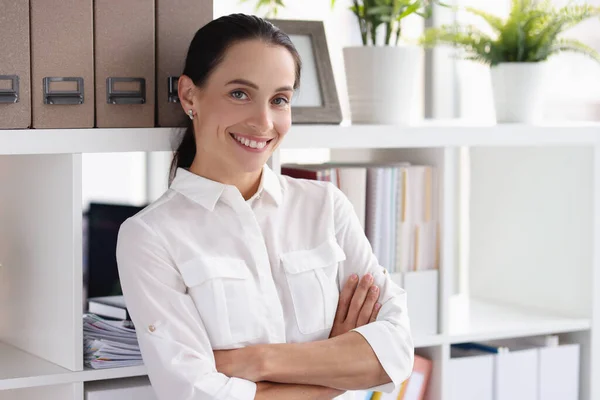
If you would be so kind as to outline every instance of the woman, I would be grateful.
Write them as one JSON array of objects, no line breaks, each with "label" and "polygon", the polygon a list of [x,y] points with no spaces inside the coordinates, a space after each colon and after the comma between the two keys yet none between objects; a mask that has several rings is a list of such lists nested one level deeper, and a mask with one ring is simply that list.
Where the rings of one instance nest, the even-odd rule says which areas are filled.
[{"label": "woman", "polygon": [[[405,291],[393,284],[375,258],[349,200],[330,183],[279,177],[265,164],[291,126],[290,102],[300,80],[300,57],[286,34],[260,18],[238,14],[216,19],[200,29],[192,40],[178,88],[181,104],[191,123],[173,159],[171,187],[163,196],[120,226],[117,254],[121,284],[152,384],[160,400],[328,399],[349,397],[346,391],[366,388],[389,392],[409,376],[413,363],[413,346],[407,317]],[[379,310],[375,303],[378,297],[382,306]]]}]

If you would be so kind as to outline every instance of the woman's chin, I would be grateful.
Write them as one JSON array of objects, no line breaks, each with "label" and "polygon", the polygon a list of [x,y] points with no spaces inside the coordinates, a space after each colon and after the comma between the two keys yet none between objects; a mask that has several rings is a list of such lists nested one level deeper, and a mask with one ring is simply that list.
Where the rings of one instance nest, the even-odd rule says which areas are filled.
[{"label": "woman's chin", "polygon": [[268,161],[268,157],[262,157],[258,158],[258,157],[252,160],[245,160],[245,162],[241,162],[240,164],[240,168],[242,172],[247,173],[251,173],[256,172],[263,169],[264,164]]}]

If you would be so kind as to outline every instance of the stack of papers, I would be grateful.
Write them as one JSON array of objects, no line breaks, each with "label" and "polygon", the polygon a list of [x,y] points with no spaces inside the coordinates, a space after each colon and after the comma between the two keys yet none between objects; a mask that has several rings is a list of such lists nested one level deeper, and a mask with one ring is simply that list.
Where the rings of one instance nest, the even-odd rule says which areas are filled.
[{"label": "stack of papers", "polygon": [[94,314],[84,314],[83,319],[84,351],[84,361],[85,365],[94,369],[99,369],[142,365],[143,363],[137,339],[135,330],[130,321],[118,321],[106,320]]}]

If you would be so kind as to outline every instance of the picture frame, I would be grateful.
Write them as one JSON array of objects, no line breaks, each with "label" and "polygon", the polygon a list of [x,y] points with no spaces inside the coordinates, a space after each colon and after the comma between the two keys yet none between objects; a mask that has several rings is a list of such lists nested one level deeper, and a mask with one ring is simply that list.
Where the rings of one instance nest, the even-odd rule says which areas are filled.
[{"label": "picture frame", "polygon": [[272,23],[288,35],[299,53],[302,60],[302,73],[300,86],[292,101],[292,124],[338,124],[342,122],[342,115],[325,33],[323,21],[268,19]]}]

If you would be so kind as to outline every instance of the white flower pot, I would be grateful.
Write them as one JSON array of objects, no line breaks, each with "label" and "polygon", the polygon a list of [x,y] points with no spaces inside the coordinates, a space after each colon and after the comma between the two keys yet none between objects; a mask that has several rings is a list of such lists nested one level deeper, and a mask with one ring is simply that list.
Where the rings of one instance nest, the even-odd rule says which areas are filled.
[{"label": "white flower pot", "polygon": [[422,64],[423,49],[417,46],[360,46],[356,47],[347,47],[343,49],[347,85],[352,123],[359,124],[363,123],[407,125],[415,121],[418,97],[418,81]]},{"label": "white flower pot", "polygon": [[502,63],[491,68],[491,74],[496,116],[497,123],[538,123],[542,118],[543,111],[544,81],[546,62],[528,63]]}]

